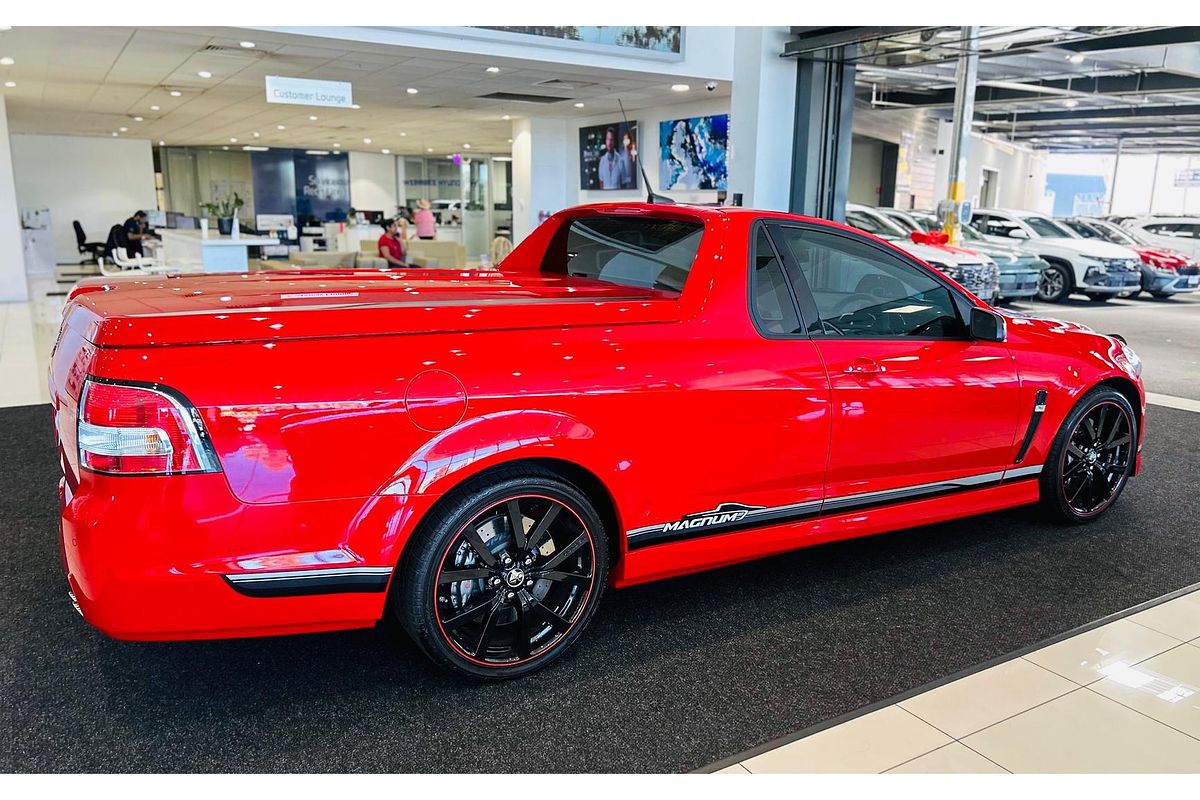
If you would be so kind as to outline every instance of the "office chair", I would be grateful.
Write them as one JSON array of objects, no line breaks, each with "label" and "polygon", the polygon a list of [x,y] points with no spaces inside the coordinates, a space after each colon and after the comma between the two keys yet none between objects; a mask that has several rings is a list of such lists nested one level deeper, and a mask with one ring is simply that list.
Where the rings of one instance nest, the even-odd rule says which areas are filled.
[{"label": "office chair", "polygon": [[80,263],[85,264],[91,263],[98,264],[104,253],[105,243],[95,242],[88,242],[83,228],[78,220],[73,220],[73,226],[77,241],[78,250],[80,254],[86,256]]}]

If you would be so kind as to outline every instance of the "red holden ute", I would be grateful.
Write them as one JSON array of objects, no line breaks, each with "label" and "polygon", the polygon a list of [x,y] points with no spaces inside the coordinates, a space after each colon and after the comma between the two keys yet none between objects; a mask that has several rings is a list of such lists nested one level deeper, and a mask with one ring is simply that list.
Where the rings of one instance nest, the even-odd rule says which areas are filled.
[{"label": "red holden ute", "polygon": [[70,296],[49,376],[61,463],[61,537],[70,592],[87,621],[119,640],[174,640],[366,628],[393,614],[433,662],[471,676],[496,679],[524,675],[558,658],[582,633],[604,591],[829,542],[1035,503],[1067,523],[1093,520],[1110,507],[1139,468],[1145,409],[1139,358],[1122,340],[1074,324],[996,312],[939,272],[881,239],[833,222],[747,209],[613,202],[556,212],[492,270],[310,271],[85,279]]}]

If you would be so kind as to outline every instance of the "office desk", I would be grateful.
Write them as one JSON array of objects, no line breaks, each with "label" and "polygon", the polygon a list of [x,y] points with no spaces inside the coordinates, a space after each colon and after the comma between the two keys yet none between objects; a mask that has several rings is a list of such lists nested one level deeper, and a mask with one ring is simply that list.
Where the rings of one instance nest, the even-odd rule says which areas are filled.
[{"label": "office desk", "polygon": [[246,272],[249,268],[248,248],[274,244],[278,244],[278,238],[243,235],[236,239],[211,232],[205,238],[199,230],[160,229],[156,231],[162,238],[159,262],[171,268],[187,271],[201,269],[205,272]]}]

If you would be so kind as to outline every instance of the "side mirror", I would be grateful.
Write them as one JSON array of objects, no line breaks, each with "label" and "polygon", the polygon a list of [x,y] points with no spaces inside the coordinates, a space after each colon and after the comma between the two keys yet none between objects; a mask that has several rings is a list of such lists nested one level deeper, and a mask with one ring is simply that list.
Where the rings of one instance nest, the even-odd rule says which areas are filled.
[{"label": "side mirror", "polygon": [[1009,238],[1023,240],[1027,240],[1030,238],[1028,234],[1024,229],[1018,228],[1012,228],[1008,233]]},{"label": "side mirror", "polygon": [[1006,338],[1006,321],[1002,315],[994,311],[980,307],[974,306],[971,311],[970,332],[973,339],[995,342],[1003,342]]}]

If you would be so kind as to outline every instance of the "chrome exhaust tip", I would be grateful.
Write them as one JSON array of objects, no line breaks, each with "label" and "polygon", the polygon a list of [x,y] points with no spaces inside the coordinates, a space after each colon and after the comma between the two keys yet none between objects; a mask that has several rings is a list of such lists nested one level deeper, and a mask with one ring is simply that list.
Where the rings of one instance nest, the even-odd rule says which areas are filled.
[{"label": "chrome exhaust tip", "polygon": [[68,591],[68,596],[71,603],[74,609],[81,617],[83,616],[82,611],[80,607],[76,597],[73,591]]}]

